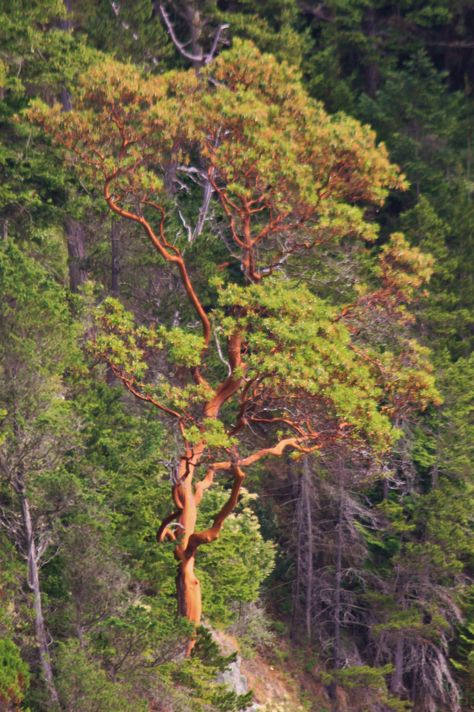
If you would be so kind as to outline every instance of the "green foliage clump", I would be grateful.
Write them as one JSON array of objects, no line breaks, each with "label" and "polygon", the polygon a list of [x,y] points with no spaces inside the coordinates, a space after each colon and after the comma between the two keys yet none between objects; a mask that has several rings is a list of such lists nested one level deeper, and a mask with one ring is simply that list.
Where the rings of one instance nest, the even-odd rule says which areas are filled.
[{"label": "green foliage clump", "polygon": [[274,278],[261,284],[244,287],[229,285],[220,291],[219,300],[222,307],[233,305],[241,311],[238,318],[221,315],[223,330],[229,334],[242,329],[247,333],[250,354],[248,360],[248,378],[255,378],[259,373],[271,376],[270,396],[286,393],[289,409],[293,399],[300,399],[303,393],[311,404],[311,398],[322,398],[338,418],[360,431],[364,431],[374,443],[386,445],[394,435],[389,421],[378,410],[377,401],[380,394],[380,389],[369,368],[350,348],[351,335],[344,324],[336,321],[334,308],[305,288],[287,280]]},{"label": "green foliage clump", "polygon": [[[236,619],[237,611],[234,603],[252,603],[258,600],[260,589],[274,567],[275,547],[271,541],[265,541],[262,535],[259,521],[250,505],[250,497],[245,492],[235,513],[227,518],[220,537],[211,546],[202,548],[198,564],[198,568],[202,582],[204,603],[207,616],[212,623],[221,626],[227,626]],[[225,501],[227,496],[223,488],[216,488],[208,493],[201,506],[199,525],[205,527]]]},{"label": "green foliage clump", "polygon": [[4,708],[8,710],[18,709],[25,695],[25,691],[28,687],[30,678],[28,665],[24,661],[16,644],[10,639],[2,638],[0,641],[0,702]]},{"label": "green foliage clump", "polygon": [[57,656],[57,683],[62,703],[66,709],[73,709],[79,712],[94,712],[99,709],[103,712],[122,712],[125,706],[135,709],[139,712],[146,712],[148,705],[147,700],[137,698],[130,690],[128,684],[110,680],[103,669],[98,666],[97,662],[90,658],[77,640],[71,640],[61,644]]}]

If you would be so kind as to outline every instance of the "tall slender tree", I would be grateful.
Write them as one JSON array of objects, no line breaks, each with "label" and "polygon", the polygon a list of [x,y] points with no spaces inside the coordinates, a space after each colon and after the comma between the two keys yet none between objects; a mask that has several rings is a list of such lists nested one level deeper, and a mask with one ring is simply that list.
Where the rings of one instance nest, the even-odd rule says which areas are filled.
[{"label": "tall slender tree", "polygon": [[61,481],[61,454],[73,445],[73,427],[62,380],[63,371],[74,357],[73,331],[63,290],[51,280],[42,268],[24,254],[9,240],[0,247],[0,290],[2,301],[0,316],[0,399],[3,415],[1,425],[3,436],[0,448],[0,474],[1,480],[0,523],[27,563],[27,582],[32,594],[35,633],[42,673],[53,710],[58,703],[49,648],[49,636],[44,613],[40,570],[45,558],[54,551],[55,538],[54,532],[58,514],[64,509],[71,494],[70,485],[50,496]]}]

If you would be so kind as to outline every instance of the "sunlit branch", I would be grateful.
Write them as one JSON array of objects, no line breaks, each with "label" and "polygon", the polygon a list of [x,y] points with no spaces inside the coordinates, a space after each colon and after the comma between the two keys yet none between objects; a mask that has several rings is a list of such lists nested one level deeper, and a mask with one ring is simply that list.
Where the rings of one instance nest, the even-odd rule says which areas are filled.
[{"label": "sunlit branch", "polygon": [[217,514],[211,527],[203,531],[192,534],[189,540],[186,555],[192,555],[198,546],[202,544],[209,543],[217,539],[219,535],[225,520],[233,511],[237,503],[242,483],[245,477],[245,474],[239,465],[235,463],[231,463],[231,469],[233,470],[234,478],[230,496],[228,500]]},{"label": "sunlit branch", "polygon": [[[104,195],[105,199],[112,211],[124,218],[126,218],[139,224],[143,227],[152,243],[161,256],[168,262],[176,264],[179,270],[184,288],[202,323],[204,341],[207,348],[211,338],[211,327],[209,319],[196,293],[192,284],[183,259],[180,254],[171,254],[166,247],[168,247],[176,252],[176,249],[168,243],[164,244],[158,237],[148,221],[144,217],[131,212],[119,206],[114,199],[110,190],[110,184],[114,177],[113,175],[105,181],[104,188]],[[160,225],[160,236],[164,236],[164,229],[165,215],[163,210]]]},{"label": "sunlit branch", "polygon": [[214,479],[214,469],[210,468],[203,479],[195,485],[195,501],[197,507],[202,499],[204,492],[212,486]]},{"label": "sunlit branch", "polygon": [[159,544],[167,539],[174,541],[176,540],[176,536],[173,531],[169,527],[170,523],[176,520],[182,513],[182,509],[178,509],[166,517],[162,522],[156,534],[156,539]]},{"label": "sunlit branch", "polygon": [[[263,448],[243,458],[238,461],[239,466],[247,467],[266,457],[273,456],[277,457],[282,456],[286,449],[291,448],[303,453],[311,453],[321,449],[321,443],[314,444],[306,447],[303,443],[310,442],[318,437],[319,433],[315,433],[302,437],[294,437],[284,438],[272,447],[267,448]],[[212,463],[212,467],[215,471],[226,470],[230,470],[234,464],[231,460]]]},{"label": "sunlit branch", "polygon": [[127,377],[123,372],[107,359],[108,364],[116,377],[119,378],[126,387],[133,395],[139,399],[150,403],[155,407],[164,412],[176,418],[181,422],[186,417],[182,414],[162,404],[150,395],[141,392],[136,386],[133,379],[131,377]]}]

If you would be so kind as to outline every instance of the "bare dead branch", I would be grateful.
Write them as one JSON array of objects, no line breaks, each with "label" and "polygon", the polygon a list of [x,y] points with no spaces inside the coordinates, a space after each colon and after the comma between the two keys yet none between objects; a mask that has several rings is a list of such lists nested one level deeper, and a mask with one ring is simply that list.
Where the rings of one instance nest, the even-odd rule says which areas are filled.
[{"label": "bare dead branch", "polygon": [[205,54],[201,51],[200,54],[195,54],[186,50],[186,44],[180,41],[177,36],[172,22],[163,4],[160,3],[158,7],[162,18],[165,24],[170,37],[173,43],[181,55],[185,58],[194,63],[206,65],[212,61],[217,51],[222,34],[229,26],[229,24],[225,23],[220,24],[217,29],[209,52]]}]

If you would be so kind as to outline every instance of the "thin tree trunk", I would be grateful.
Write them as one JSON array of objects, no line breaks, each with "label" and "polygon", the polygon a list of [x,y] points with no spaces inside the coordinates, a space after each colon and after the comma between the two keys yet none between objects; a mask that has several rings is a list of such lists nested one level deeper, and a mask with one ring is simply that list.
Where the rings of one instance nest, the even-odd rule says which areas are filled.
[{"label": "thin tree trunk", "polygon": [[66,237],[69,260],[68,259],[70,288],[72,292],[77,292],[82,284],[85,282],[88,276],[84,266],[85,258],[85,239],[84,228],[81,223],[69,217],[65,222]]},{"label": "thin tree trunk", "polygon": [[27,496],[22,492],[20,496],[22,519],[27,542],[27,549],[28,583],[33,593],[34,601],[35,629],[36,637],[40,658],[40,662],[42,671],[52,706],[52,710],[59,707],[59,697],[55,686],[52,665],[48,645],[48,637],[42,607],[38,562],[29,502]]},{"label": "thin tree trunk", "polygon": [[[395,643],[394,664],[394,669],[390,681],[390,691],[394,694],[399,696],[403,693],[404,654],[404,639],[403,632],[399,631],[397,635]],[[397,568],[397,573],[395,590],[395,594],[399,600],[399,605],[403,611],[405,606],[403,587],[402,583],[400,581],[400,572]]]},{"label": "thin tree trunk", "polygon": [[[342,478],[340,474],[338,512],[338,518],[337,525],[335,575],[336,573],[335,592],[334,625],[333,663],[336,670],[341,667],[341,623],[340,619],[341,613],[341,595],[342,573],[342,530],[343,508],[343,497]],[[332,703],[332,708],[333,712],[341,712],[341,706],[337,681],[333,681],[329,686],[328,690]]]},{"label": "thin tree trunk", "polygon": [[366,90],[369,96],[374,97],[377,91],[380,79],[380,74],[378,65],[374,59],[377,53],[376,50],[376,26],[375,21],[376,17],[374,8],[369,8],[364,19],[364,27],[366,34],[369,39],[369,51],[372,55],[369,59],[365,69]]},{"label": "thin tree trunk", "polygon": [[390,682],[390,689],[393,694],[400,695],[403,690],[403,664],[404,642],[403,637],[401,634],[397,637],[394,660],[394,670]]},{"label": "thin tree trunk", "polygon": [[[196,56],[203,56],[203,48],[200,39],[202,31],[202,20],[198,9],[194,5],[194,3],[187,1],[184,13],[188,26],[190,34],[190,46],[192,54]],[[193,66],[197,69],[201,67],[201,62],[193,62]]]},{"label": "thin tree trunk", "polygon": [[[197,509],[196,496],[193,490],[192,481],[196,465],[202,454],[199,449],[193,460],[183,459],[178,474],[178,479],[183,481],[178,487],[176,494],[182,509],[178,522],[182,532],[182,537],[175,550],[175,556],[179,562],[176,581],[178,605],[178,612],[189,620],[196,626],[200,625],[202,608],[200,583],[194,572],[195,550],[190,551],[188,546],[191,537],[195,532],[197,516]],[[193,646],[193,641],[188,648],[188,654]]]},{"label": "thin tree trunk", "polygon": [[[212,469],[207,472],[206,477],[193,487],[194,472],[201,459],[205,449],[205,443],[200,443],[182,457],[176,476],[176,483],[173,488],[173,497],[177,510],[163,521],[157,535],[158,542],[168,538],[177,539],[168,525],[176,518],[181,535],[175,547],[175,558],[179,562],[176,579],[178,612],[189,620],[196,628],[200,625],[202,612],[201,587],[194,570],[196,553],[199,546],[214,541],[219,537],[223,524],[236,505],[245,474],[237,464],[232,465],[234,480],[229,498],[216,515],[212,525],[203,531],[196,532],[197,510],[204,492],[213,482],[214,473]],[[192,637],[188,644],[187,655],[191,653],[196,639]]]},{"label": "thin tree trunk", "polygon": [[341,614],[341,597],[342,575],[342,531],[343,509],[343,492],[342,483],[340,483],[339,490],[339,504],[337,530],[336,551],[336,578],[335,595],[334,626],[334,666],[337,670],[340,665],[340,642],[341,634],[340,632],[341,622],[340,618]]},{"label": "thin tree trunk", "polygon": [[[70,288],[72,292],[77,292],[88,276],[84,266],[85,256],[85,236],[83,226],[75,219],[68,217],[65,222],[65,229],[68,254],[68,263]],[[66,11],[66,17],[60,21],[60,28],[68,32],[73,27],[71,17],[72,5],[70,0],[64,0],[64,4]],[[67,112],[72,110],[72,104],[71,97],[66,87],[63,87],[61,94],[61,102],[63,111]]]},{"label": "thin tree trunk", "polygon": [[296,574],[292,589],[292,610],[290,636],[293,643],[297,644],[298,638],[298,632],[300,616],[301,596],[303,582],[302,579],[303,570],[301,559],[301,547],[300,514],[302,491],[302,479],[292,478],[293,470],[292,464],[290,460],[287,469],[289,482],[294,485],[292,490],[297,501],[295,510],[296,522]]},{"label": "thin tree trunk", "polygon": [[313,528],[310,489],[310,480],[311,474],[309,464],[309,458],[305,457],[303,463],[303,477],[304,499],[306,530],[306,581],[305,604],[305,614],[306,634],[309,642],[312,636],[312,612],[313,590]]},{"label": "thin tree trunk", "polygon": [[313,562],[314,552],[311,489],[311,474],[309,464],[309,457],[304,457],[302,471],[298,482],[296,514],[296,578],[293,592],[291,634],[292,640],[297,641],[300,621],[304,619],[304,627],[307,639],[310,640],[312,636],[313,584],[314,566]]},{"label": "thin tree trunk", "polygon": [[115,297],[119,297],[119,284],[120,266],[119,243],[119,225],[117,219],[113,216],[110,235],[111,243],[111,294]]}]

